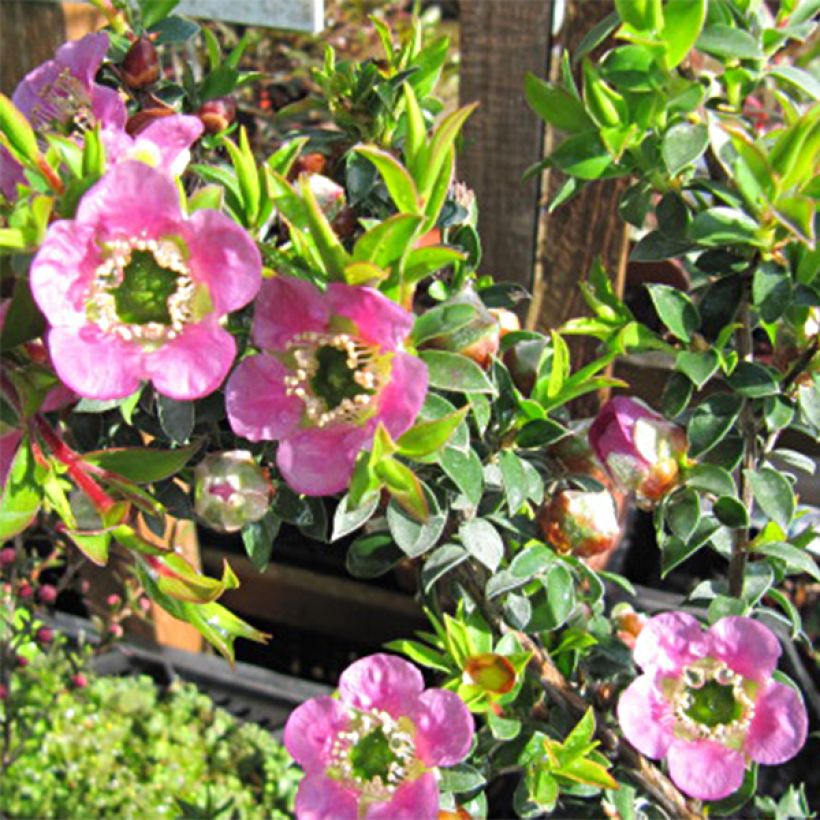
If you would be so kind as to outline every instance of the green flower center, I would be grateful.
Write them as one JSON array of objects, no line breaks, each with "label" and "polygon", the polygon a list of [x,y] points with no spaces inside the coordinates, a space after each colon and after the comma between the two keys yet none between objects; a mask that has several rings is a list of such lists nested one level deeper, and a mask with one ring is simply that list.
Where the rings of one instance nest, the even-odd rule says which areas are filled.
[{"label": "green flower center", "polygon": [[179,275],[176,271],[162,267],[150,251],[134,251],[131,255],[130,261],[124,266],[122,283],[110,291],[114,298],[118,317],[123,323],[141,325],[153,322],[165,325],[171,324],[168,300],[176,292]]},{"label": "green flower center", "polygon": [[322,346],[315,352],[316,372],[310,380],[310,385],[315,396],[323,401],[328,410],[333,410],[340,406],[345,399],[354,400],[360,395],[371,395],[373,391],[362,386],[356,379],[357,369],[350,366],[348,354],[345,350],[330,346]]},{"label": "green flower center", "polygon": [[349,758],[353,774],[360,781],[370,781],[377,777],[383,781],[387,780],[391,764],[396,761],[397,757],[391,749],[389,740],[380,726],[362,738],[350,749]]},{"label": "green flower center", "polygon": [[722,685],[714,680],[706,683],[700,688],[687,687],[685,691],[690,701],[690,705],[685,710],[685,714],[697,722],[708,727],[730,724],[739,719],[743,713],[742,705],[736,700],[733,685]]}]

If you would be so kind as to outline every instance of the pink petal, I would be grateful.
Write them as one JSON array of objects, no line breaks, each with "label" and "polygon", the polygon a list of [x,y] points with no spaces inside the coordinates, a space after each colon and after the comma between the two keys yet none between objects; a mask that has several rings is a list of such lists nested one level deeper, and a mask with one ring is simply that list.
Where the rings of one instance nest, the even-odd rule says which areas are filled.
[{"label": "pink petal", "polygon": [[291,488],[306,495],[319,496],[332,494],[347,488],[354,468],[355,461],[361,449],[370,443],[371,436],[367,429],[350,425],[339,425],[323,428],[310,427],[290,434],[281,441],[277,453],[277,466]]},{"label": "pink petal", "polygon": [[186,115],[172,115],[166,117],[162,117],[153,122],[141,131],[134,142],[135,149],[139,150],[142,143],[149,143],[159,149],[161,160],[160,169],[167,173],[171,173],[179,157],[186,152],[201,135],[204,127],[198,117]]},{"label": "pink petal", "polygon": [[357,795],[337,782],[322,775],[306,776],[300,783],[295,802],[296,816],[299,820],[358,820],[358,802]]},{"label": "pink petal", "polygon": [[7,477],[16,455],[18,446],[22,437],[22,432],[18,430],[13,430],[0,437],[0,496],[5,486]]},{"label": "pink petal", "polygon": [[691,742],[677,739],[671,746],[667,755],[670,776],[677,787],[687,795],[703,800],[719,800],[735,792],[741,785],[744,777],[745,765],[742,754],[712,741]]},{"label": "pink petal", "polygon": [[328,286],[327,297],[332,315],[344,316],[354,322],[358,329],[358,335],[368,343],[378,345],[389,350],[395,350],[410,333],[413,323],[413,315],[374,289],[335,283]]},{"label": "pink petal", "polygon": [[109,45],[109,37],[105,32],[88,34],[80,39],[63,44],[57,51],[55,55],[55,60],[60,66],[69,68],[72,74],[79,79],[87,86],[91,85],[100,66],[106,55]]},{"label": "pink petal", "polygon": [[600,410],[589,430],[588,435],[590,444],[601,463],[606,464],[609,453],[628,454],[643,462],[635,447],[633,437],[633,429],[636,421],[640,418],[659,418],[641,403],[624,396],[616,396],[607,402]]},{"label": "pink petal", "polygon": [[416,754],[426,766],[452,766],[464,760],[470,749],[474,733],[474,721],[469,711],[459,696],[451,691],[439,689],[429,689],[422,693],[410,717],[416,728]]},{"label": "pink petal", "polygon": [[263,282],[256,301],[252,334],[255,344],[261,348],[269,350],[283,349],[293,336],[309,331],[322,332],[326,331],[329,318],[328,305],[322,293],[312,283],[285,276],[277,276]]},{"label": "pink petal", "polygon": [[212,393],[220,386],[230,370],[236,354],[236,345],[232,336],[217,324],[212,315],[200,322],[187,326],[177,338],[164,344],[156,351],[145,355],[144,368],[158,392],[175,399],[182,400],[196,399]]},{"label": "pink petal", "polygon": [[228,381],[226,389],[226,402],[228,418],[234,432],[252,441],[278,440],[290,432],[298,425],[304,404],[299,399],[285,394],[284,378],[288,371],[276,358],[262,354],[243,359]]},{"label": "pink petal", "polygon": [[198,210],[187,223],[185,233],[190,251],[189,261],[192,277],[196,280],[207,284],[216,313],[222,315],[245,306],[257,295],[261,284],[261,257],[256,244],[248,233],[227,216],[212,210]]},{"label": "pink petal", "polygon": [[30,267],[30,285],[33,297],[41,310],[52,325],[78,328],[87,324],[85,301],[95,268],[101,262],[98,251],[93,243],[93,229],[69,220],[62,220],[53,223],[47,230],[45,238]]},{"label": "pink petal", "polygon": [[17,199],[17,188],[18,184],[26,184],[27,182],[22,166],[3,145],[0,145],[0,192],[10,203]]},{"label": "pink petal", "polygon": [[399,787],[392,799],[388,802],[373,804],[367,811],[364,816],[367,820],[437,820],[439,809],[439,791],[435,775],[431,772],[426,772],[414,781],[408,782]]},{"label": "pink petal", "polygon": [[26,117],[35,127],[39,127],[60,116],[60,112],[51,104],[47,101],[46,96],[49,88],[62,70],[62,66],[53,59],[38,66],[26,75],[16,88],[12,97],[12,102]]},{"label": "pink petal", "polygon": [[345,731],[350,721],[347,711],[339,701],[327,696],[322,696],[309,699],[297,707],[289,716],[284,729],[284,743],[289,753],[308,774],[324,771],[330,763],[332,746],[340,732]]},{"label": "pink petal", "polygon": [[641,753],[653,759],[660,759],[665,755],[674,738],[674,716],[667,702],[656,686],[652,676],[644,674],[637,678],[621,695],[617,709],[618,720],[625,737]]},{"label": "pink petal", "polygon": [[387,711],[393,717],[411,715],[424,688],[424,683],[421,673],[414,665],[396,656],[383,653],[379,653],[359,659],[349,666],[341,675],[338,688],[341,701],[346,705],[366,711],[375,709]]},{"label": "pink petal", "polygon": [[143,230],[149,238],[178,234],[182,218],[178,191],[173,180],[165,174],[141,162],[130,160],[112,167],[81,199],[76,215],[76,223],[92,226],[101,239],[138,236]]},{"label": "pink petal", "polygon": [[667,612],[653,617],[646,622],[636,642],[633,658],[636,664],[643,669],[655,668],[668,672],[677,672],[685,665],[705,655],[707,646],[700,625],[695,618],[685,612]]},{"label": "pink petal", "polygon": [[41,407],[41,412],[53,412],[77,401],[78,397],[72,390],[65,385],[60,383],[51,389],[47,394]]},{"label": "pink petal", "polygon": [[52,362],[58,375],[63,382],[81,396],[94,399],[105,400],[123,398],[134,392],[142,379],[140,350],[116,336],[103,333],[95,326],[88,325],[81,328],[70,328],[54,327],[48,332],[47,342]]},{"label": "pink petal", "polygon": [[116,90],[99,84],[93,84],[91,91],[92,112],[95,118],[103,127],[124,128],[128,117],[126,106],[119,94]]},{"label": "pink petal", "polygon": [[396,438],[411,427],[419,412],[426,396],[428,383],[428,374],[426,365],[419,358],[403,352],[396,352],[392,358],[390,382],[382,391],[379,401],[378,420],[384,423],[391,436]]},{"label": "pink petal", "polygon": [[756,762],[770,765],[783,763],[796,755],[806,741],[808,722],[806,708],[799,694],[789,686],[773,681],[764,684],[755,704],[755,714],[748,733],[744,747],[745,754]]},{"label": "pink petal", "polygon": [[709,646],[709,655],[726,662],[729,667],[746,678],[761,681],[769,678],[775,669],[782,650],[776,637],[769,628],[747,617],[741,616],[727,616],[719,620],[707,631],[706,636]]}]

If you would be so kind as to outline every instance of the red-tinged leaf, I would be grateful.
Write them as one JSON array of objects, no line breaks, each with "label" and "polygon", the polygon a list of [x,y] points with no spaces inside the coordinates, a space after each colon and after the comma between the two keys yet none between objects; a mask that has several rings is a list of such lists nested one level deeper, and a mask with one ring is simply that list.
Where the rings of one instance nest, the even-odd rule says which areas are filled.
[{"label": "red-tinged leaf", "polygon": [[464,666],[464,671],[474,683],[486,691],[495,694],[507,694],[515,687],[516,679],[515,669],[508,659],[502,655],[494,653],[484,653],[469,657]]}]

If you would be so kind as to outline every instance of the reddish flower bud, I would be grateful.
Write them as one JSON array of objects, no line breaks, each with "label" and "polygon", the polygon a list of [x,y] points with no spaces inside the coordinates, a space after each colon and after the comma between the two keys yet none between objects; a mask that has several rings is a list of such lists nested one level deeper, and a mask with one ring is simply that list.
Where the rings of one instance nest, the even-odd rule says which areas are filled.
[{"label": "reddish flower bud", "polygon": [[619,396],[612,399],[604,405],[589,430],[589,441],[599,460],[605,467],[614,481],[626,492],[635,492],[639,507],[650,508],[678,484],[679,468],[686,455],[687,442],[684,430],[652,411],[642,403],[631,398]]},{"label": "reddish flower bud", "polygon": [[0,701],[4,701],[7,700],[9,694],[8,689],[4,684],[0,684]]},{"label": "reddish flower bud", "polygon": [[88,680],[85,675],[81,673],[78,673],[71,676],[70,679],[71,684],[76,688],[80,689],[88,687]]},{"label": "reddish flower bud", "polygon": [[126,54],[122,64],[122,75],[125,82],[131,89],[141,89],[153,84],[159,77],[160,69],[158,56],[155,46],[147,37],[142,37],[133,43]]},{"label": "reddish flower bud", "polygon": [[120,624],[116,623],[110,625],[108,629],[109,634],[113,637],[117,639],[121,638],[124,633],[123,627]]},{"label": "reddish flower bud", "polygon": [[150,107],[137,112],[128,119],[125,126],[126,132],[132,137],[138,134],[158,119],[165,117],[174,115],[176,113],[173,108],[167,107]]},{"label": "reddish flower bud", "polygon": [[629,603],[620,603],[615,606],[612,611],[612,619],[616,632],[617,637],[621,639],[629,648],[634,648],[637,638],[640,634],[647,619],[647,616],[636,612]]},{"label": "reddish flower bud", "polygon": [[311,174],[307,177],[309,187],[317,202],[319,208],[329,221],[333,221],[342,212],[346,204],[344,189],[333,180],[320,174]]},{"label": "reddish flower bud", "polygon": [[608,491],[592,492],[573,490],[565,490],[556,494],[538,512],[538,522],[545,540],[561,553],[571,553],[580,557],[590,557],[613,549],[618,543],[621,533],[616,506],[612,496]]},{"label": "reddish flower bud", "polygon": [[27,667],[30,663],[29,659],[21,655],[17,655],[15,658],[15,663],[18,668],[22,669]]},{"label": "reddish flower bud", "polygon": [[107,606],[112,607],[116,607],[120,605],[122,601],[121,597],[117,594],[110,594],[106,599]]},{"label": "reddish flower bud", "polygon": [[197,514],[206,524],[219,531],[234,532],[249,524],[261,519],[269,509],[273,488],[266,471],[257,464],[250,452],[238,450],[212,454],[206,457],[195,469],[195,507]]},{"label": "reddish flower bud", "polygon": [[46,627],[42,627],[36,631],[36,641],[41,644],[47,645],[53,642],[55,632],[50,628]]},{"label": "reddish flower bud", "polygon": [[509,693],[514,688],[516,681],[515,669],[510,661],[502,655],[494,653],[485,653],[472,656],[465,662],[464,673],[471,682],[490,693],[502,695]]},{"label": "reddish flower bud", "polygon": [[48,584],[42,584],[38,590],[38,599],[43,603],[50,606],[56,602],[58,595],[58,590],[54,585]]},{"label": "reddish flower bud", "polygon": [[324,155],[316,152],[311,152],[298,157],[295,161],[289,176],[294,179],[303,173],[316,174],[322,174],[326,168],[327,160]]},{"label": "reddish flower bud", "polygon": [[34,589],[30,583],[23,581],[19,586],[17,592],[18,597],[22,599],[27,599],[33,597]]},{"label": "reddish flower bud", "polygon": [[525,339],[519,341],[507,348],[504,352],[502,359],[510,374],[514,384],[520,392],[526,396],[530,395],[537,379],[538,369],[546,344],[545,339]]},{"label": "reddish flower bud", "polygon": [[151,602],[149,598],[143,596],[138,599],[138,605],[143,612],[148,612],[151,608]]},{"label": "reddish flower bud", "polygon": [[0,550],[0,566],[9,566],[16,562],[16,552],[14,548],[10,547],[7,547]]},{"label": "reddish flower bud", "polygon": [[225,130],[233,123],[236,117],[237,108],[235,99],[230,96],[225,96],[206,101],[198,110],[197,115],[208,133],[215,134]]},{"label": "reddish flower bud", "polygon": [[517,331],[521,329],[520,321],[517,315],[511,311],[503,308],[489,310],[490,314],[495,317],[499,328],[499,335],[502,340],[509,333]]}]

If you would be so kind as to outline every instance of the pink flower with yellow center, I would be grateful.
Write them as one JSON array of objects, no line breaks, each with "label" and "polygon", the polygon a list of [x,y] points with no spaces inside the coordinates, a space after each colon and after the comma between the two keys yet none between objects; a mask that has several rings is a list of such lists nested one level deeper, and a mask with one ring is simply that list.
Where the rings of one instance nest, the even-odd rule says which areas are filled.
[{"label": "pink flower with yellow center", "polygon": [[703,800],[720,800],[740,788],[749,761],[772,765],[782,763],[796,755],[807,739],[807,712],[798,691],[771,678],[782,650],[776,637],[767,627],[747,617],[733,616],[720,619],[704,633],[694,617],[682,612],[669,612],[651,618],[642,628],[634,646],[634,661],[645,671],[623,692],[618,705],[618,718],[625,737],[641,752],[651,758],[666,758],[672,780],[684,793]]},{"label": "pink flower with yellow center", "polygon": [[66,43],[58,49],[53,59],[42,64],[26,75],[15,90],[12,101],[37,129],[77,127],[82,129],[95,124],[124,128],[127,116],[125,105],[116,90],[95,82],[95,77],[108,49],[109,39],[105,32],[87,35],[79,40]]},{"label": "pink flower with yellow center", "polygon": [[387,654],[377,654],[357,660],[340,675],[338,700],[327,696],[309,699],[293,712],[285,725],[284,746],[305,771],[295,802],[298,820],[377,820],[436,820],[439,808],[439,795],[435,767],[456,765],[469,753],[474,733],[473,720],[466,706],[454,692],[438,689],[425,690],[422,676],[411,663]]},{"label": "pink flower with yellow center", "polygon": [[651,410],[643,403],[629,397],[617,396],[609,401],[602,407],[588,432],[589,442],[600,463],[604,465],[615,483],[626,492],[635,492],[639,506],[650,508],[678,484],[681,460],[685,458],[687,447],[686,435],[682,429]]},{"label": "pink flower with yellow center", "polygon": [[382,422],[394,439],[411,426],[425,398],[428,378],[424,362],[400,349],[413,324],[412,315],[373,289],[334,283],[323,293],[311,283],[284,276],[264,281],[257,303],[253,327],[253,342],[266,352],[243,360],[229,380],[226,392],[228,416],[234,432],[252,441],[278,440],[277,464],[288,485],[306,495],[327,495],[346,488],[358,453],[370,444],[377,425]]},{"label": "pink flower with yellow center", "polygon": [[158,392],[179,400],[199,398],[218,389],[234,361],[236,346],[232,336],[218,323],[225,314],[243,307],[255,297],[261,281],[261,259],[257,247],[246,231],[220,212],[202,209],[187,218],[181,211],[178,189],[170,177],[140,162],[126,161],[116,166],[83,196],[74,219],[52,223],[30,269],[31,293],[50,324],[46,339],[54,367],[63,382],[85,398],[114,399],[132,394],[143,380],[150,380]]}]

